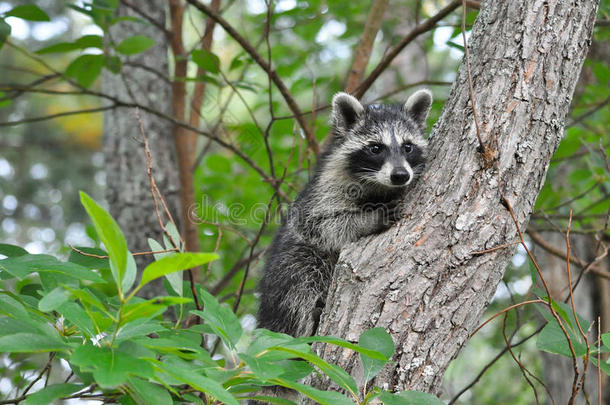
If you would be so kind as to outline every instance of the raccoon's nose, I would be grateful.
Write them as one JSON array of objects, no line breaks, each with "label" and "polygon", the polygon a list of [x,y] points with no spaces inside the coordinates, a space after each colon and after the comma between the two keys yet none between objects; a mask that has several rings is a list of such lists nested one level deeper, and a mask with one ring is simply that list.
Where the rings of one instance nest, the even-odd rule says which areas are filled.
[{"label": "raccoon's nose", "polygon": [[390,176],[391,183],[394,185],[403,185],[409,181],[410,177],[409,173],[405,168],[401,167],[397,168],[395,168],[392,172]]}]

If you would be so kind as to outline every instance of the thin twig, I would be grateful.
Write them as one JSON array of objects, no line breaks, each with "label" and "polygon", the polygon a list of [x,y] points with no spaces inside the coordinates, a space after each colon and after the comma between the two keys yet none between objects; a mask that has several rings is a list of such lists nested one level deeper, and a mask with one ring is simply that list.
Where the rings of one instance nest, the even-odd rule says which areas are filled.
[{"label": "thin twig", "polygon": [[40,372],[36,378],[32,381],[30,383],[24,390],[22,393],[22,396],[25,396],[33,387],[43,376],[51,367],[52,362],[55,357],[56,352],[52,352],[49,354],[49,358],[43,369]]},{"label": "thin twig", "polygon": [[579,389],[578,386],[578,380],[579,376],[578,363],[573,343],[564,325],[552,304],[553,301],[551,292],[539,266],[533,255],[525,242],[523,235],[511,205],[507,198],[503,194],[501,197],[504,205],[508,210],[515,226],[523,247],[532,263],[533,264],[546,292],[548,301],[545,301],[552,315],[557,322],[563,334],[567,340],[573,362],[574,378],[572,388],[572,395],[568,405],[573,405],[575,397]]},{"label": "thin twig", "polygon": [[[201,110],[202,104],[206,91],[207,85],[205,81],[199,81],[195,84],[191,98],[189,122],[191,126],[198,127],[201,116]],[[205,30],[203,35],[200,40],[200,48],[207,51],[210,51],[212,47],[214,30],[216,23],[212,18],[207,18],[205,25]],[[210,6],[214,10],[218,12],[220,8],[221,2],[220,0],[212,0]],[[201,66],[198,66],[196,76],[201,77],[206,71]]]},{"label": "thin twig", "polygon": [[[481,378],[502,356],[508,351],[508,347],[504,347],[495,357],[484,366],[474,379],[457,393],[453,397],[449,402],[448,405],[453,405],[459,398],[462,395],[472,387],[479,382]],[[510,346],[512,348],[516,347],[526,342],[533,337],[540,333],[546,324],[542,325],[535,331],[521,340],[515,343]]]},{"label": "thin twig", "polygon": [[480,255],[491,252],[497,250],[502,249],[516,245],[521,243],[520,241],[517,241],[513,242],[501,245],[491,248],[481,251],[475,251],[470,254],[476,255]]},{"label": "thin twig", "polygon": [[362,82],[354,92],[354,97],[361,98],[375,81],[387,68],[400,52],[409,44],[419,36],[435,27],[436,23],[448,15],[461,5],[461,0],[453,0],[450,4],[443,8],[439,12],[422,23],[413,28],[398,44],[389,50],[375,68]]},{"label": "thin twig", "polygon": [[599,186],[603,182],[601,178],[586,190],[578,195],[555,206],[546,210],[547,212],[550,211],[555,211],[560,208],[569,205],[574,202],[584,197],[589,193]]},{"label": "thin twig", "polygon": [[298,105],[290,92],[282,80],[277,73],[267,62],[245,37],[239,34],[235,28],[231,25],[220,15],[209,6],[198,0],[186,0],[186,1],[217,22],[252,58],[267,74],[281,93],[289,108],[295,116],[295,118],[304,132],[310,147],[317,156],[321,150],[307,122],[304,118]]},{"label": "thin twig", "polygon": [[471,103],[473,116],[476,132],[477,137],[479,144],[479,152],[483,154],[486,161],[488,157],[488,152],[482,140],[481,133],[476,110],[475,105],[474,91],[472,78],[469,60],[469,51],[467,43],[466,34],[466,28],[465,24],[466,18],[466,0],[462,0],[462,19],[461,32],[464,44],[465,58],[465,63],[468,81],[469,89],[469,95]]},{"label": "thin twig", "polygon": [[252,261],[254,254],[254,249],[261,237],[265,229],[268,222],[273,201],[276,197],[274,193],[269,202],[266,210],[265,217],[252,245],[250,250],[249,259],[247,263],[245,268],[243,277],[240,283],[233,307],[233,312],[236,313],[240,303],[244,290],[245,284],[249,274],[250,265]]},{"label": "thin twig", "polygon": [[[579,332],[585,341],[586,349],[582,375],[580,385],[584,389],[585,385],[585,381],[589,360],[590,350],[590,346],[589,342],[588,337],[582,329],[578,315],[576,311],[575,306],[573,295],[572,280],[570,268],[570,254],[571,248],[570,239],[569,239],[572,215],[572,209],[570,209],[570,217],[568,223],[565,237],[567,250],[566,253],[566,262],[568,281],[569,294],[569,298],[571,305],[575,321],[578,327]],[[575,397],[575,394],[572,396]]]},{"label": "thin twig", "polygon": [[165,28],[164,22],[157,21],[157,20],[143,11],[142,8],[135,5],[126,0],[120,0],[122,4],[123,4],[130,9],[164,33],[165,36],[169,38],[171,36],[171,32]]},{"label": "thin twig", "polygon": [[[182,237],[179,235],[180,241],[175,241],[163,223],[158,205],[159,201],[163,205],[165,213],[176,230],[178,228],[170,212],[160,191],[156,185],[152,171],[152,158],[149,147],[148,142],[141,118],[140,118],[138,110],[136,110],[136,117],[139,125],[147,159],[147,171],[149,178],[151,194],[153,199],[156,215],[161,228],[174,248],[179,251],[183,243]],[[196,290],[192,269],[188,269],[187,273],[188,275],[191,291],[195,305],[198,310],[202,309]]]},{"label": "thin twig", "polygon": [[532,375],[523,364],[516,356],[513,351],[511,347],[510,341],[506,334],[506,325],[508,312],[504,314],[502,333],[505,343],[505,347],[507,347],[509,353],[513,359],[519,367],[521,372],[527,383],[532,389],[534,393],[536,404],[538,405],[540,404],[536,388],[533,383],[530,379],[528,374]]},{"label": "thin twig", "polygon": [[345,91],[349,93],[353,92],[361,82],[368,64],[375,39],[383,21],[383,17],[388,4],[388,0],[375,0],[372,5],[368,15],[367,20],[363,29],[361,38],[355,50],[352,65],[348,72],[348,76],[346,82]]},{"label": "thin twig", "polygon": [[530,300],[521,302],[510,306],[503,309],[495,314],[487,320],[480,325],[470,334],[469,339],[473,337],[477,332],[489,323],[499,316],[513,309],[526,305],[536,303],[542,303],[548,306],[547,302],[541,299]]},{"label": "thin twig", "polygon": [[37,122],[44,121],[67,116],[85,114],[89,114],[98,113],[114,109],[118,107],[118,104],[113,104],[101,107],[69,111],[66,111],[54,114],[49,114],[44,116],[32,117],[22,119],[13,121],[8,121],[0,122],[0,127],[14,126],[24,124]]},{"label": "thin twig", "polygon": [[250,256],[246,258],[240,260],[234,264],[230,270],[225,273],[222,279],[209,289],[210,294],[217,296],[222,290],[231,280],[239,271],[239,270],[250,262],[254,261],[258,259],[265,253],[266,249],[261,249]]},{"label": "thin twig", "polygon": [[[136,252],[131,254],[134,256],[152,255],[164,253],[175,252],[179,252],[179,249],[175,248],[171,248],[173,249],[168,249],[156,251]],[[99,255],[85,252],[79,249],[74,246],[69,244],[68,246],[73,250],[80,254],[84,256],[92,257],[100,259],[107,259],[110,257],[107,255]]]},{"label": "thin twig", "polygon": [[597,364],[598,372],[597,376],[598,388],[598,405],[602,405],[602,386],[601,363],[601,319],[598,315],[597,320]]},{"label": "thin twig", "polygon": [[586,112],[577,117],[568,123],[567,127],[573,126],[587,118],[596,112],[600,110],[610,103],[610,96],[609,96],[597,105],[597,106]]},{"label": "thin twig", "polygon": [[[597,257],[591,262],[587,263],[577,257],[571,255],[569,259],[571,263],[576,265],[583,269],[584,274],[584,269],[606,279],[610,279],[610,272],[605,271],[593,265],[602,260],[608,253],[607,249],[603,254]],[[544,240],[544,238],[538,233],[528,228],[527,232],[529,236],[535,243],[546,251],[556,256],[565,260],[567,256],[564,252]]]}]

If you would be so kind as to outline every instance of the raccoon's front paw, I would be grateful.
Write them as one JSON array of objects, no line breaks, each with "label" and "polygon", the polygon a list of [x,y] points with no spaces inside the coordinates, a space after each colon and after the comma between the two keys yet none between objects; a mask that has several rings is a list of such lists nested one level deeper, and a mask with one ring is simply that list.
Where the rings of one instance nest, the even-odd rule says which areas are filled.
[{"label": "raccoon's front paw", "polygon": [[381,232],[389,228],[396,222],[403,217],[403,213],[402,206],[399,201],[392,201],[377,208],[377,232]]},{"label": "raccoon's front paw", "polygon": [[404,217],[404,207],[401,200],[393,200],[387,204],[387,219],[390,226]]}]

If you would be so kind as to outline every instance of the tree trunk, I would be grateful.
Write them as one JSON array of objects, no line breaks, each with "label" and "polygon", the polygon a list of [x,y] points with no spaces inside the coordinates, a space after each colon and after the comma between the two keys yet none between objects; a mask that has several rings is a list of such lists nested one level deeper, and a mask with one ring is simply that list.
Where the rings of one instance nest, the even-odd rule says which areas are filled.
[{"label": "tree trunk", "polygon": [[[494,292],[514,248],[504,248],[481,254],[477,252],[518,240],[516,227],[502,199],[503,195],[513,208],[519,226],[524,229],[546,174],[550,159],[563,135],[564,120],[589,45],[598,2],[593,0],[514,0],[484,2],[470,38],[470,60],[476,109],[480,124],[483,143],[492,151],[490,162],[479,151],[469,94],[466,65],[462,66],[431,140],[428,168],[405,202],[406,218],[382,235],[365,238],[345,248],[336,267],[318,334],[340,336],[354,342],[368,328],[382,326],[392,334],[397,349],[393,361],[377,377],[375,384],[393,390],[417,390],[437,393],[447,366],[479,323],[482,314]],[[316,348],[322,357],[343,367],[363,385],[361,365],[356,354],[338,347],[321,345]],[[329,380],[311,382],[319,389],[329,389]]]},{"label": "tree trunk", "polygon": [[[131,109],[114,109],[104,114],[104,149],[107,177],[106,197],[110,208],[110,212],[124,231],[131,252],[150,250],[147,243],[147,238],[162,240],[162,232],[156,215],[147,172],[147,160],[141,140],[141,133],[136,113]],[[104,91],[123,100],[132,100],[152,107],[171,116],[171,85],[167,79],[168,71],[168,46],[164,33],[152,25],[127,21],[114,24],[110,30],[110,37],[117,43],[128,37],[138,34],[148,36],[157,43],[145,52],[128,57],[129,63],[124,65],[119,75],[105,72],[101,81]],[[174,218],[178,221],[179,193],[179,183],[177,174],[174,142],[172,136],[172,123],[141,111],[139,113],[152,155],[152,168],[156,184],[166,200]],[[130,4],[145,12],[161,25],[165,26],[165,0],[131,0]],[[163,293],[162,284],[158,283],[142,294],[148,297]],[[122,3],[118,7],[118,15],[140,17]],[[139,256],[138,262],[139,267],[152,258]],[[154,67],[156,71],[146,70],[138,66]]]}]

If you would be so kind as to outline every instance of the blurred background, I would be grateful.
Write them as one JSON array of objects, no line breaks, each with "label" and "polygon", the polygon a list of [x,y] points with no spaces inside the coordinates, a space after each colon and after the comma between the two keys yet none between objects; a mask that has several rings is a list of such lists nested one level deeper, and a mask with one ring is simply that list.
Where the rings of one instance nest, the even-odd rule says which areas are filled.
[{"label": "blurred background", "polygon": [[[159,54],[152,61],[95,47],[80,47],[68,52],[36,52],[57,44],[73,42],[84,36],[104,36],[105,45],[120,43],[120,24],[107,28],[85,2],[39,0],[34,3],[47,13],[51,21],[32,21],[10,16],[3,19],[10,27],[10,37],[0,51],[0,242],[23,246],[29,253],[46,253],[66,258],[72,246],[97,246],[97,239],[77,195],[81,189],[98,201],[115,202],[131,192],[132,169],[147,182],[144,150],[140,138],[138,117],[129,109],[90,112],[110,105],[108,99],[91,93],[123,94],[114,87],[118,76],[107,66],[87,83],[81,71],[73,76],[87,91],[75,87],[59,77],[48,79],[54,69],[68,73],[76,58],[85,55],[116,56],[125,68],[145,70],[162,89],[134,86],[134,93],[147,93],[147,103],[170,115],[165,95],[177,65],[172,53],[158,43]],[[205,94],[197,119],[197,126],[230,144],[230,149],[201,135],[196,139],[193,178],[195,194],[194,220],[201,251],[217,251],[221,257],[205,270],[203,281],[216,296],[232,304],[246,268],[249,272],[238,313],[252,330],[256,305],[255,289],[264,252],[281,220],[282,211],[307,181],[314,158],[308,150],[307,142],[277,90],[269,90],[267,77],[222,29],[216,26],[210,51],[218,57],[218,71],[208,65],[208,72],[199,76],[197,63],[190,62],[187,67],[186,93],[193,94],[197,83],[206,83]],[[608,240],[610,150],[608,96],[610,49],[607,2],[602,1],[592,47],[576,90],[564,138],[553,159],[528,230],[528,242],[558,293],[565,288],[565,260],[552,250],[566,251],[564,237],[570,208],[574,214],[571,228],[574,255],[587,264],[599,256]],[[328,133],[328,104],[334,93],[342,91],[372,3],[367,1],[280,0],[273,3],[273,19],[267,24],[267,5],[264,0],[220,2],[220,11],[273,65],[306,115],[320,144]],[[472,338],[445,375],[443,398],[462,404],[532,404],[532,389],[509,353],[490,363],[506,347],[503,331],[516,342],[538,330],[541,316],[530,306],[510,313],[504,327],[499,319]],[[417,88],[430,87],[435,99],[428,128],[438,119],[462,58],[461,11],[455,11],[404,49],[363,97],[364,102],[401,102]],[[386,52],[415,26],[450,3],[445,0],[391,0],[386,7],[367,71],[371,70]],[[532,266],[522,249],[517,250],[485,317],[532,295]],[[149,134],[156,180],[176,217],[178,192],[176,156],[168,150],[171,126]],[[513,349],[516,357],[560,398],[567,377],[556,357],[538,351],[535,336]],[[577,288],[579,311],[591,321],[600,315],[605,321],[601,330],[610,331],[610,284],[590,271]],[[139,205],[135,195],[128,204],[136,213],[108,206],[128,235],[131,251],[147,250],[136,243],[152,233],[140,221],[157,222],[153,210]],[[16,368],[9,358],[0,363],[0,397],[12,395],[14,389],[33,377],[26,366]],[[207,22],[198,11],[188,8],[182,32],[186,51],[197,48]],[[125,2],[120,3],[126,18],[120,23],[146,24],[146,30],[155,28]],[[19,5],[32,4],[27,1],[0,1],[0,16]],[[257,167],[283,181],[277,190],[261,177]],[[476,7],[469,9],[466,22],[468,30],[479,12]],[[596,261],[596,269],[608,271],[608,258]],[[151,8],[165,24],[164,10]],[[544,387],[534,379],[533,384],[544,398]],[[142,113],[145,127],[155,120]],[[130,144],[129,152],[120,148],[119,142]],[[44,78],[44,86],[31,86]]]}]

